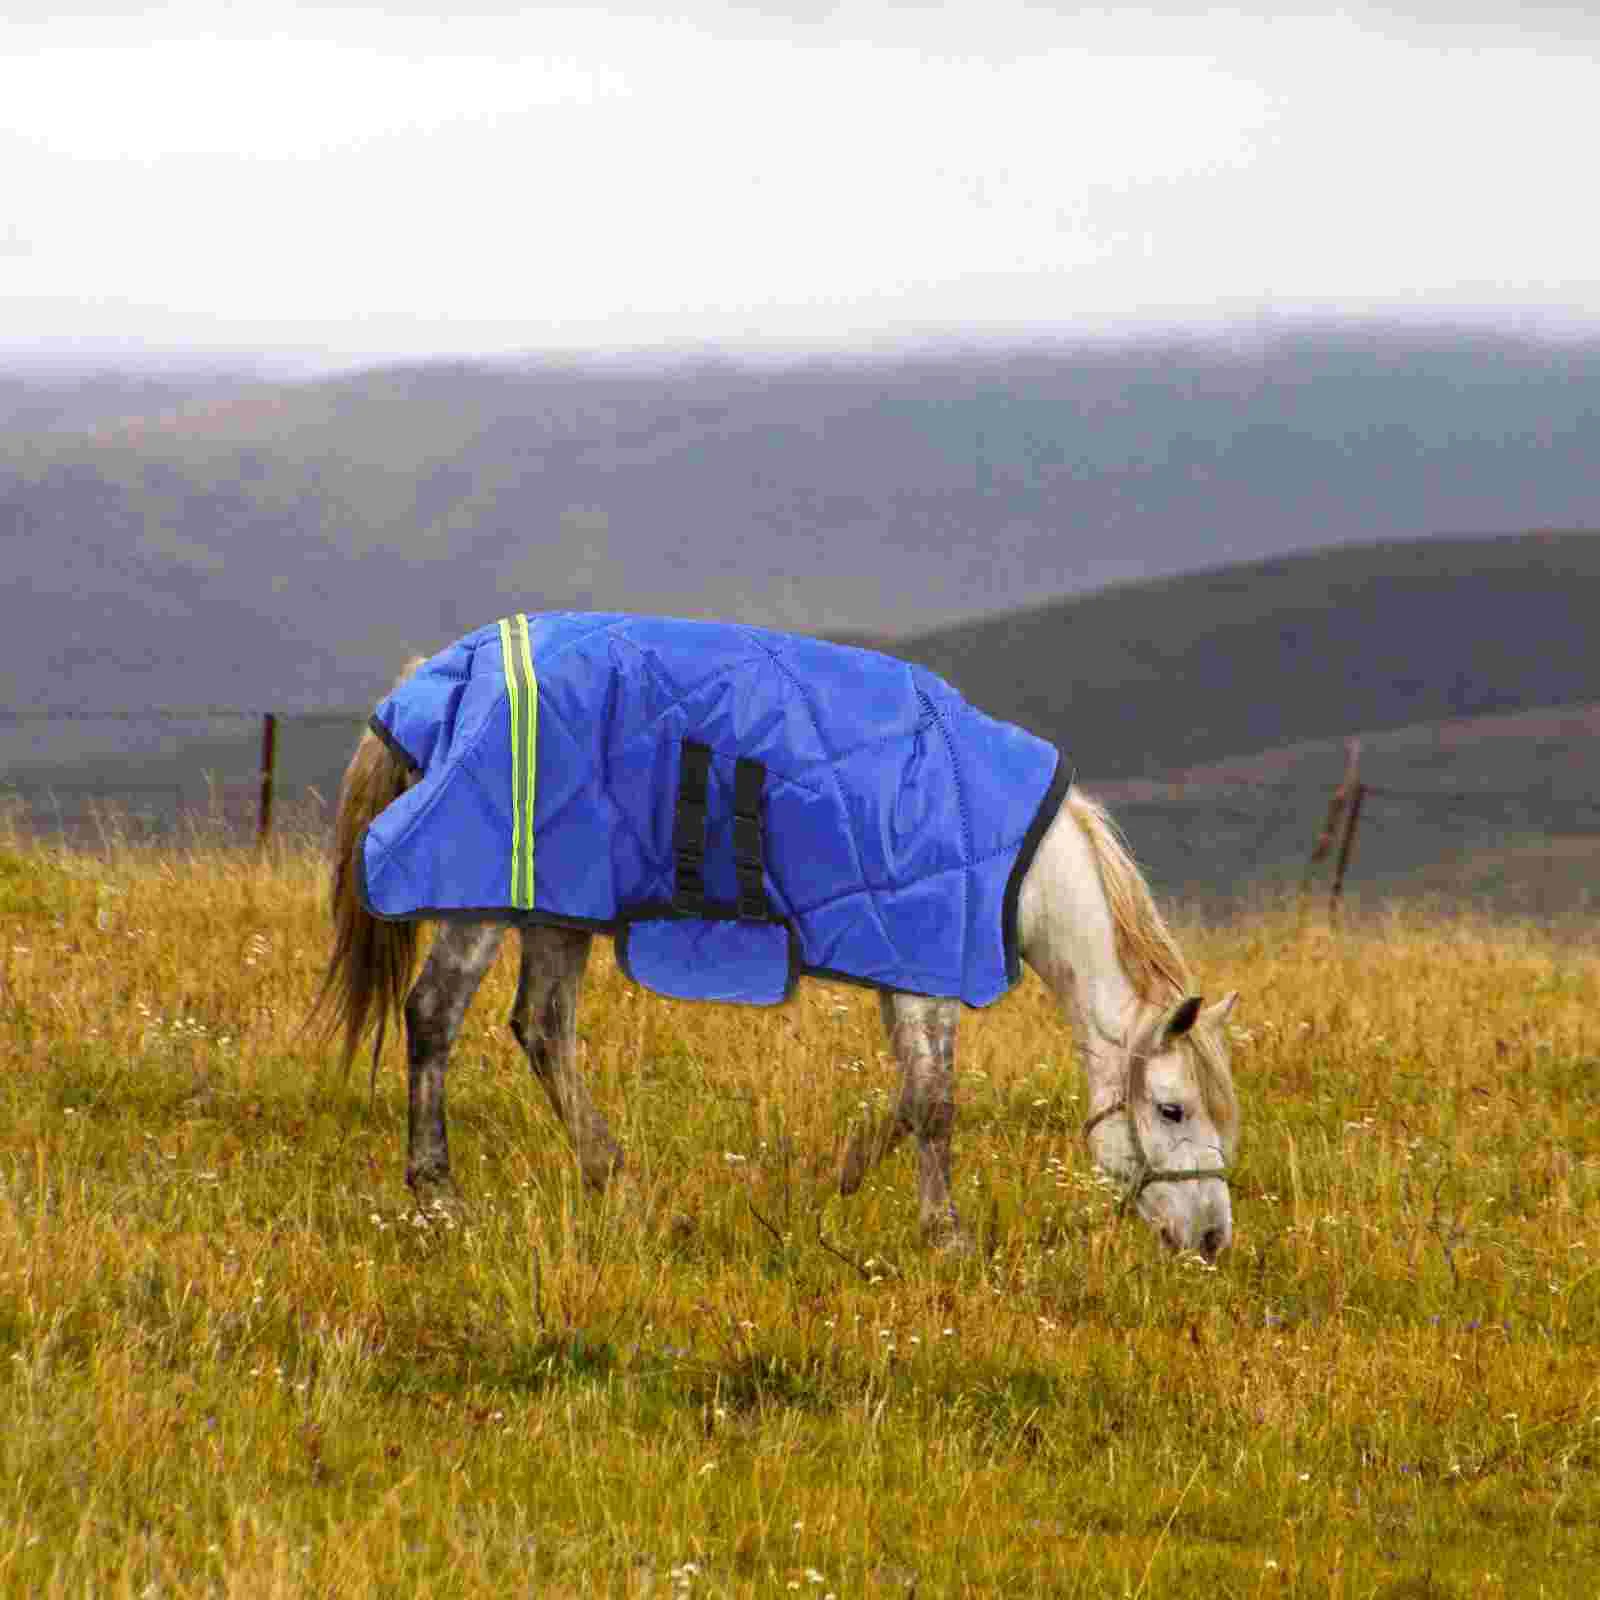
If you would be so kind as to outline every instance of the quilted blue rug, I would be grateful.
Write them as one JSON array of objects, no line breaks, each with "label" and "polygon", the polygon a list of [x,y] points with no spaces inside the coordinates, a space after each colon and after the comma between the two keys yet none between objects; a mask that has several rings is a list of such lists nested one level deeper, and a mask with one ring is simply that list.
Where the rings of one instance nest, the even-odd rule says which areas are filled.
[{"label": "quilted blue rug", "polygon": [[588,927],[614,935],[623,970],[647,987],[682,998],[777,1003],[807,974],[989,1005],[1019,979],[1015,905],[1022,876],[1068,788],[1070,768],[1052,744],[976,710],[934,673],[874,652],[744,626],[610,614],[519,614],[473,632],[433,657],[377,707],[371,726],[421,777],[366,830],[359,851],[364,903],[380,918],[497,918]]}]

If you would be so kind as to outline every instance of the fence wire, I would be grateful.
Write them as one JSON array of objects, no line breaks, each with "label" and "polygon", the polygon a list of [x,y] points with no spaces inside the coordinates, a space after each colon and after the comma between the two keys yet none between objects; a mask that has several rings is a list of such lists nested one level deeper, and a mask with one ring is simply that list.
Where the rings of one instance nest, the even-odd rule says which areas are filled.
[{"label": "fence wire", "polygon": [[[1384,751],[1370,743],[1362,759],[1376,781],[1362,782],[1363,803],[1349,876],[1351,893],[1421,893],[1540,913],[1600,904],[1600,742],[1584,726],[1565,739],[1524,740],[1514,761],[1503,739],[1484,771],[1470,772],[1471,744],[1441,751],[1413,742]],[[63,707],[0,710],[0,804],[12,822],[33,834],[92,845],[109,834],[131,841],[167,841],[200,824],[210,837],[249,842],[261,823],[262,711],[198,704],[145,710]],[[1086,784],[1108,803],[1158,892],[1169,898],[1218,904],[1305,885],[1312,846],[1326,828],[1330,796],[1343,777],[1343,756],[1331,748],[1299,766],[1316,776],[1204,781],[1204,774]],[[326,828],[345,764],[370,713],[366,707],[275,713],[274,815],[295,828]]]},{"label": "fence wire", "polygon": [[[88,843],[110,832],[130,841],[162,841],[202,825],[211,837],[253,839],[261,822],[262,730],[266,713],[231,707],[172,706],[142,711],[59,707],[0,712],[0,799],[13,822],[31,833]],[[329,816],[342,771],[371,710],[275,713],[274,813],[299,825]]]}]

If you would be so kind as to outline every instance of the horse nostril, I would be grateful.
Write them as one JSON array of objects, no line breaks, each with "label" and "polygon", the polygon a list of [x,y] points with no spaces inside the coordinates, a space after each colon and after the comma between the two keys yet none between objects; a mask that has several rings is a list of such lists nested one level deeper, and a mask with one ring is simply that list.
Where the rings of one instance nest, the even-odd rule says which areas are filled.
[{"label": "horse nostril", "polygon": [[1226,1230],[1219,1226],[1213,1226],[1205,1231],[1201,1239],[1201,1252],[1207,1261],[1213,1261],[1228,1242]]}]

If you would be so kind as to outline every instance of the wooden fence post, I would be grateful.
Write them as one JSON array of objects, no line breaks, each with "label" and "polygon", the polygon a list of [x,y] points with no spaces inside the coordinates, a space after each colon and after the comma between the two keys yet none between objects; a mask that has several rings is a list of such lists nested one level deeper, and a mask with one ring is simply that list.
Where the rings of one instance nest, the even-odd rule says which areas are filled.
[{"label": "wooden fence post", "polygon": [[277,719],[274,713],[267,712],[263,718],[260,764],[260,786],[256,845],[258,849],[264,847],[270,835],[274,785]]},{"label": "wooden fence post", "polygon": [[1350,806],[1359,783],[1358,779],[1361,742],[1358,736],[1347,740],[1347,761],[1344,775],[1330,798],[1328,812],[1321,831],[1315,840],[1303,875],[1300,891],[1301,913],[1303,917],[1309,896],[1315,866],[1334,850],[1343,823],[1348,830]]},{"label": "wooden fence post", "polygon": [[1357,780],[1351,793],[1331,891],[1329,908],[1330,922],[1336,916],[1341,897],[1347,868],[1352,855],[1359,817],[1367,786]]}]

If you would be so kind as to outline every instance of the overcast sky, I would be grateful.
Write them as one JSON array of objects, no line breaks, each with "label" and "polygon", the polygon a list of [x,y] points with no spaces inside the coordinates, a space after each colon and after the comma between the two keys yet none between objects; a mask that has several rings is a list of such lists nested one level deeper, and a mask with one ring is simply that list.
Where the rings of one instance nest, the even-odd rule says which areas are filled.
[{"label": "overcast sky", "polygon": [[1091,9],[991,0],[965,4],[590,5],[568,9],[471,3],[447,20],[408,6],[19,4],[0,0],[0,348],[58,339],[312,350],[348,357],[705,344],[839,346],[915,336],[1206,324],[1241,317],[1388,312],[1600,323],[1600,224],[1593,169],[1600,146],[1600,25],[1586,5],[1458,6],[1443,24],[1428,6]]}]

